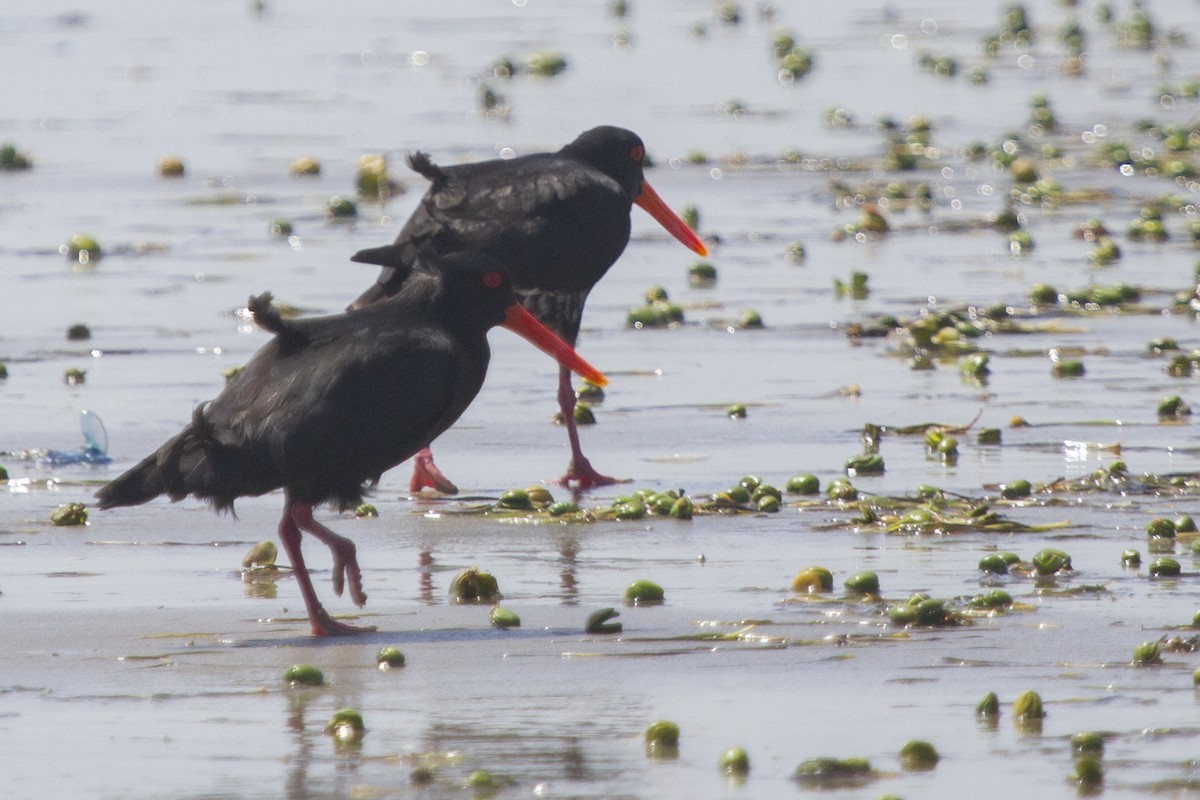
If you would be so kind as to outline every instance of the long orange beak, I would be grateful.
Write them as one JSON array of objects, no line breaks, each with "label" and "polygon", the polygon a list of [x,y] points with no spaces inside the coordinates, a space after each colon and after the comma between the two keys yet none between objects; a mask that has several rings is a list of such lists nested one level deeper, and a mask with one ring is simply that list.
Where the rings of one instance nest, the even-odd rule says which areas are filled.
[{"label": "long orange beak", "polygon": [[505,319],[501,326],[516,333],[553,358],[559,363],[594,384],[602,387],[608,384],[607,378],[576,353],[573,348],[543,325],[517,302],[506,308]]},{"label": "long orange beak", "polygon": [[706,247],[696,234],[671,210],[647,182],[643,181],[641,192],[634,200],[636,204],[645,210],[673,236],[687,247],[701,256],[706,256],[708,251]]}]

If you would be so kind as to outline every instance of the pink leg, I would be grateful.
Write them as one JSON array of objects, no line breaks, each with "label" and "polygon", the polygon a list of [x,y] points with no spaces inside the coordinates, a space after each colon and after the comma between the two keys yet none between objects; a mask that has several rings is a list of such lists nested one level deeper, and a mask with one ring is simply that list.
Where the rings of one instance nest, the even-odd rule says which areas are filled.
[{"label": "pink leg", "polygon": [[413,456],[413,473],[410,482],[410,492],[417,493],[426,487],[432,488],[444,494],[452,495],[458,493],[458,487],[448,479],[444,475],[434,462],[432,453],[429,448],[425,448]]},{"label": "pink leg", "polygon": [[[306,567],[301,548],[301,527],[298,520],[317,525],[312,519],[312,506],[289,501],[279,524],[279,538],[292,565],[293,571],[305,605],[313,635],[345,635],[373,631],[374,627],[358,627],[335,621],[323,607],[317,597]],[[352,566],[352,575],[359,573],[351,542],[324,528],[325,532],[349,544],[351,549],[349,562]],[[357,591],[365,603],[365,597],[361,589],[361,578],[359,578]],[[335,576],[339,574],[337,570],[337,555],[335,551]],[[352,597],[355,581],[352,576]],[[324,541],[323,535],[313,532]],[[332,551],[335,546],[327,541]]]},{"label": "pink leg", "polygon": [[333,560],[332,579],[335,594],[341,597],[347,577],[350,585],[350,596],[355,605],[361,607],[365,604],[367,597],[362,588],[361,571],[357,562],[355,544],[349,539],[341,536],[315,520],[312,514],[312,507],[306,504],[294,503],[291,508],[291,516],[295,523],[301,530],[311,533],[330,548]]},{"label": "pink leg", "polygon": [[567,472],[555,481],[560,485],[566,487],[575,482],[582,491],[595,487],[610,485],[623,481],[602,474],[595,470],[582,452],[574,416],[574,410],[577,399],[571,381],[571,371],[564,367],[560,367],[558,399],[563,420],[567,430],[572,453]]}]

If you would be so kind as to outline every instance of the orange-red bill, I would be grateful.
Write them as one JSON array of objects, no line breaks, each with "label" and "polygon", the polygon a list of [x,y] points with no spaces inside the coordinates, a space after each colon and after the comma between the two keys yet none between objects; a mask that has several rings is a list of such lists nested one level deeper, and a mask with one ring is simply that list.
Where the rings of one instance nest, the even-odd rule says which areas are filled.
[{"label": "orange-red bill", "polygon": [[690,249],[702,256],[707,256],[707,249],[705,245],[686,223],[673,212],[647,182],[643,181],[641,193],[633,201],[639,206],[645,210],[673,236]]},{"label": "orange-red bill", "polygon": [[506,309],[503,327],[516,333],[553,358],[559,363],[594,384],[602,387],[608,384],[607,378],[576,353],[573,348],[547,328],[518,303],[514,303]]}]

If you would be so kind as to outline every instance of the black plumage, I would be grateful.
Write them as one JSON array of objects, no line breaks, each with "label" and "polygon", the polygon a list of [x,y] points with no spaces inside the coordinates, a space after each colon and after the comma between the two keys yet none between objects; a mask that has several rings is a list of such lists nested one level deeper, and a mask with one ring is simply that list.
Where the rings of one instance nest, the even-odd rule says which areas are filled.
[{"label": "black plumage", "polygon": [[[644,145],[636,133],[616,127],[604,126],[589,130],[557,152],[452,166],[436,166],[424,152],[412,155],[407,163],[432,183],[393,244],[361,251],[351,260],[383,266],[377,280],[350,307],[366,307],[397,292],[411,273],[411,266],[422,246],[443,252],[466,249],[490,254],[513,264],[512,284],[523,305],[548,327],[572,345],[576,342],[587,295],[623,252],[630,237],[630,209],[635,202],[647,210],[680,241],[702,255],[705,246],[650,188],[643,175]],[[565,373],[560,380],[560,405],[571,439],[573,459],[561,482],[577,482],[583,487],[612,482],[592,469],[579,448],[573,417],[574,396]],[[437,472],[431,476],[413,475],[413,491],[430,484],[447,492],[454,488]]]},{"label": "black plumage", "polygon": [[316,601],[299,553],[299,529],[309,530],[334,550],[335,588],[340,595],[343,575],[349,573],[352,597],[360,606],[364,600],[353,544],[312,520],[312,507],[328,501],[340,509],[356,506],[382,473],[412,456],[457,420],[482,387],[490,356],[486,333],[497,324],[512,328],[574,369],[595,372],[517,305],[506,271],[492,257],[456,252],[435,262],[427,253],[417,257],[410,278],[394,297],[358,311],[305,320],[282,320],[267,294],[249,300],[257,324],[275,334],[229,382],[217,398],[195,409],[190,424],[151,455],[97,492],[101,508],[139,504],[166,493],[173,501],[189,495],[208,500],[219,510],[231,509],[236,498],[286,489],[286,507],[279,533],[295,567],[315,633],[342,633],[357,630],[332,621]]}]

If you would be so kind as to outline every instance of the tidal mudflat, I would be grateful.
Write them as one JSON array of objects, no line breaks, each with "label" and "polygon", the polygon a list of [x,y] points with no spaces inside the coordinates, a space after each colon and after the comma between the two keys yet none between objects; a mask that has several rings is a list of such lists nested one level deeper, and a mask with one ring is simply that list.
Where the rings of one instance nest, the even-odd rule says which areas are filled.
[{"label": "tidal mudflat", "polygon": [[[0,785],[7,796],[183,797],[680,797],[1078,796],[1182,796],[1196,792],[1196,563],[1186,517],[1199,514],[1200,470],[1188,406],[1196,403],[1197,131],[1200,9],[1180,3],[952,3],[854,5],[661,2],[527,4],[129,4],[98,10],[57,2],[0,14],[0,69],[8,77],[0,120],[0,265],[6,302],[0,320],[0,462],[10,477],[0,500]],[[460,497],[409,498],[405,467],[386,474],[372,500],[379,516],[321,515],[358,544],[369,601],[359,620],[380,630],[351,640],[311,638],[292,578],[242,571],[245,552],[275,533],[278,497],[239,501],[236,521],[189,501],[90,514],[82,527],[50,522],[169,437],[265,339],[239,310],[266,289],[304,315],[341,310],[374,276],[348,255],[390,241],[424,188],[402,157],[418,147],[446,164],[556,148],[594,124],[625,125],[647,141],[653,185],[709,240],[715,282],[635,208],[633,241],[588,302],[579,351],[612,381],[583,437],[595,465],[632,482],[579,497],[545,486],[580,512],[492,510],[504,493],[560,474],[567,454],[562,428],[551,426],[553,366],[504,333],[492,334],[492,370],[478,400],[436,446]],[[451,602],[453,576],[474,565],[493,574],[519,628],[490,625],[492,605]],[[110,464],[52,464],[24,450],[78,451],[83,409],[104,420]],[[343,707],[363,715],[361,742],[328,736],[325,724]],[[777,511],[740,496],[733,488],[750,475],[780,489]],[[659,286],[683,318],[657,328],[641,315]],[[679,725],[678,747],[647,750],[644,731],[659,719]],[[690,521],[653,511],[668,490],[693,499]],[[298,662],[321,669],[323,685],[290,687],[281,676]],[[633,581],[662,586],[662,604],[624,605]],[[386,198],[356,174],[381,162],[395,185]],[[728,776],[719,762],[730,748],[745,748],[750,772]],[[585,632],[589,616],[611,606],[620,632]],[[381,672],[375,658],[385,646],[402,650],[406,665]],[[355,199],[353,220],[327,219],[333,196]],[[1037,692],[1046,715],[1018,717],[1014,701]],[[328,557],[309,546],[314,582],[329,581]],[[816,475],[819,494],[788,493],[791,478]],[[977,712],[991,692],[999,715]]]}]

